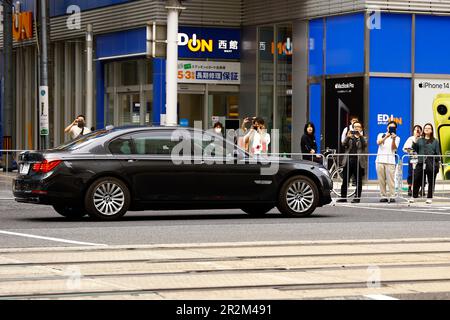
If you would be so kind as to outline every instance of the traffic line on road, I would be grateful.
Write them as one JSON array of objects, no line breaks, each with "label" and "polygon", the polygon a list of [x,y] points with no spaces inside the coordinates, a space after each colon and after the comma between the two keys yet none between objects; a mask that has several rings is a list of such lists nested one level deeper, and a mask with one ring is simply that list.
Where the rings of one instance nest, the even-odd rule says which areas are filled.
[{"label": "traffic line on road", "polygon": [[44,240],[64,243],[81,245],[92,246],[109,246],[105,244],[103,244],[93,243],[70,240],[58,238],[40,236],[28,234],[20,233],[5,231],[0,230],[0,234],[2,234],[14,236],[18,236],[22,237],[29,238]]},{"label": "traffic line on road", "polygon": [[374,294],[370,295],[365,295],[364,297],[374,300],[399,300],[399,299],[389,296],[381,294]]},{"label": "traffic line on road", "polygon": [[450,212],[443,212],[427,211],[430,210],[437,210],[434,208],[417,208],[414,210],[411,208],[385,208],[375,207],[354,205],[340,205],[338,206],[359,209],[364,209],[382,211],[398,211],[412,213],[424,213],[429,214],[446,215],[450,215]]}]

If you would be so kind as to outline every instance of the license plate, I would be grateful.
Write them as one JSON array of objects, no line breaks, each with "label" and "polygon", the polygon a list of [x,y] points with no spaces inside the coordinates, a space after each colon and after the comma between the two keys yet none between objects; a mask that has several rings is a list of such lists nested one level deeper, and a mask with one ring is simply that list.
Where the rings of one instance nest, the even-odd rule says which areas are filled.
[{"label": "license plate", "polygon": [[24,164],[22,164],[20,168],[20,174],[24,175],[28,175],[30,168],[30,164],[28,163]]}]

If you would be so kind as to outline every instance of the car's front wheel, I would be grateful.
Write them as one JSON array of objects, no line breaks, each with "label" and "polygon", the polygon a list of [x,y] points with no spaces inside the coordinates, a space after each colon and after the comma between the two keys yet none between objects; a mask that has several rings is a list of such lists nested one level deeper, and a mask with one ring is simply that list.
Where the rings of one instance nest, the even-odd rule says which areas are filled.
[{"label": "car's front wheel", "polygon": [[250,206],[241,208],[241,210],[248,214],[248,215],[256,217],[260,217],[263,216],[273,209],[275,207],[272,205],[257,205],[253,206]]},{"label": "car's front wheel", "polygon": [[66,205],[61,204],[57,205],[53,205],[54,210],[59,214],[64,217],[71,219],[79,219],[83,217],[87,214],[86,210],[80,206]]},{"label": "car's front wheel", "polygon": [[85,197],[85,205],[89,215],[93,218],[97,220],[111,221],[120,219],[127,211],[130,205],[130,193],[126,185],[118,179],[110,177],[104,177],[106,178],[101,178],[93,183],[88,190]]},{"label": "car's front wheel", "polygon": [[278,208],[281,213],[287,216],[296,217],[303,217],[311,215],[317,207],[319,202],[319,194],[317,186],[310,178],[302,176],[296,176],[287,180],[281,189],[278,202]]}]

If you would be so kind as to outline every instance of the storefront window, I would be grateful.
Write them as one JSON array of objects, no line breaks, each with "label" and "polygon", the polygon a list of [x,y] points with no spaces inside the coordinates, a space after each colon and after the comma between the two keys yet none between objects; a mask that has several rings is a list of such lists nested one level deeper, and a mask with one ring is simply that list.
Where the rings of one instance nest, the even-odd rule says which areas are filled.
[{"label": "storefront window", "polygon": [[280,137],[280,152],[291,153],[292,127],[292,51],[292,25],[286,25],[284,26],[277,26],[277,45],[275,49],[277,56],[276,63],[277,77],[276,88],[277,98],[275,106],[276,123],[276,127],[279,131]]},{"label": "storefront window", "polygon": [[153,75],[152,64],[152,60],[146,59],[136,59],[138,60],[116,61],[110,62],[105,65],[105,78],[107,98],[106,97],[107,106],[106,120],[108,124],[112,124],[117,126],[124,125],[151,125],[152,121],[151,117],[153,96],[152,85]]},{"label": "storefront window", "polygon": [[[293,51],[292,32],[292,25],[288,24],[286,25],[268,26],[259,28],[258,50],[259,54],[258,77],[258,115],[266,120],[268,129],[270,130],[275,129],[279,130],[279,148],[276,152],[291,153],[292,127],[292,55]],[[274,76],[274,70],[276,70],[276,79]]]},{"label": "storefront window", "polygon": [[259,27],[258,52],[259,57],[258,76],[258,103],[258,116],[262,117],[266,122],[269,130],[273,129],[273,113],[274,91],[274,57],[273,53],[274,35],[274,26]]}]

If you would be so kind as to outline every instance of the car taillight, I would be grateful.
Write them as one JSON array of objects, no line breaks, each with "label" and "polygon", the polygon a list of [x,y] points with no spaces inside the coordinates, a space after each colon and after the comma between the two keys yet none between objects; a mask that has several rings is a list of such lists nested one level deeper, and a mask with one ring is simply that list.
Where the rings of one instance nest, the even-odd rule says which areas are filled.
[{"label": "car taillight", "polygon": [[60,160],[56,160],[50,161],[44,160],[44,161],[37,163],[33,164],[33,166],[32,170],[37,173],[46,173],[50,172],[56,168],[62,161]]}]

